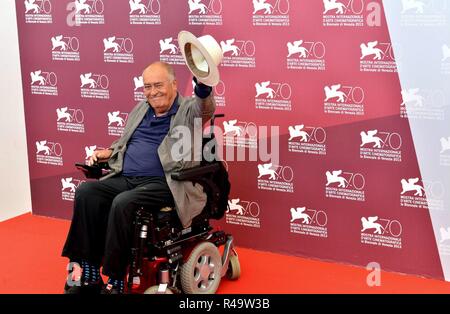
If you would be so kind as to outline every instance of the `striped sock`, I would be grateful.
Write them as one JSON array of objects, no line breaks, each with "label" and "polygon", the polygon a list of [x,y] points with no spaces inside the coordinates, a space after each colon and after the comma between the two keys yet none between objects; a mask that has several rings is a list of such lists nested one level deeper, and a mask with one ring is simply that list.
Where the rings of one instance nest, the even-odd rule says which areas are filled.
[{"label": "striped sock", "polygon": [[82,275],[83,281],[88,282],[95,282],[99,281],[100,277],[100,272],[99,267],[97,267],[93,265],[86,261],[82,261],[81,264],[82,270]]},{"label": "striped sock", "polygon": [[108,289],[112,289],[114,286],[114,288],[118,288],[120,293],[123,293],[124,291],[124,280],[115,279],[109,278],[107,282],[107,285]]}]

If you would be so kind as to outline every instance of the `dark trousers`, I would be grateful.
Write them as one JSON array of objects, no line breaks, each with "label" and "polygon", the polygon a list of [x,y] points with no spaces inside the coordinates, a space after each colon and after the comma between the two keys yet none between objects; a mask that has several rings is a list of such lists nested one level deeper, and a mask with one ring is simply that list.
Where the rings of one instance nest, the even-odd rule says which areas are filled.
[{"label": "dark trousers", "polygon": [[174,206],[174,200],[164,177],[131,177],[118,176],[99,181],[85,182],[78,187],[75,194],[73,216],[69,232],[61,255],[67,257],[72,261],[86,261],[99,267],[103,261],[103,274],[116,279],[124,279],[130,256],[130,250],[132,243],[134,213],[138,206],[144,205],[151,210],[157,210],[165,206]]}]

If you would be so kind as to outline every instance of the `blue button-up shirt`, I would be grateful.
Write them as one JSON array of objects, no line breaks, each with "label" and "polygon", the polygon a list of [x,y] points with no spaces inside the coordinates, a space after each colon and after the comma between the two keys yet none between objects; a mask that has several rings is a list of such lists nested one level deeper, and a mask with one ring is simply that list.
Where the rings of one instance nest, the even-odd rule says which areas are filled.
[{"label": "blue button-up shirt", "polygon": [[169,111],[163,116],[157,117],[152,107],[150,106],[144,118],[134,132],[127,144],[127,149],[124,156],[123,173],[124,176],[164,176],[164,172],[158,154],[158,148],[162,141],[169,131],[171,116],[176,114],[178,107],[178,95]]}]

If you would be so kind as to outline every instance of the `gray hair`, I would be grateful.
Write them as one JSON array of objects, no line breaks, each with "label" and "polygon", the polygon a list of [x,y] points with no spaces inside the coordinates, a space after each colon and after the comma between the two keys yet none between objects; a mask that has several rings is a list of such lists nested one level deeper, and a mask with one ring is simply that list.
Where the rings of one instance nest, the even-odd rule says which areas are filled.
[{"label": "gray hair", "polygon": [[165,68],[168,74],[169,79],[171,82],[175,80],[176,76],[173,66],[165,62],[159,61],[157,61],[152,63],[145,68],[143,72],[144,72],[149,68],[152,66],[157,65],[162,67]]}]

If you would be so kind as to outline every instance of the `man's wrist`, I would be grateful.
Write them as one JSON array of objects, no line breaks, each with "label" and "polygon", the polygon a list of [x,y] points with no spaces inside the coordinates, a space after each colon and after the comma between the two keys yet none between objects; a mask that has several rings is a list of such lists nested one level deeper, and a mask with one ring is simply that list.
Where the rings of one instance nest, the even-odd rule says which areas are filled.
[{"label": "man's wrist", "polygon": [[203,99],[208,97],[211,93],[212,91],[212,87],[204,84],[198,81],[196,77],[193,78],[193,79],[196,84],[194,88],[194,91],[195,93],[198,97]]}]

